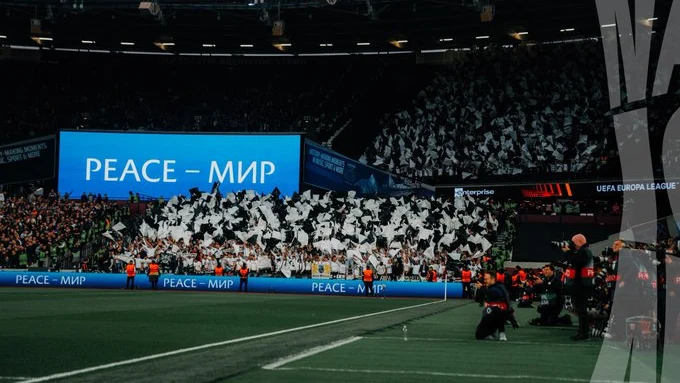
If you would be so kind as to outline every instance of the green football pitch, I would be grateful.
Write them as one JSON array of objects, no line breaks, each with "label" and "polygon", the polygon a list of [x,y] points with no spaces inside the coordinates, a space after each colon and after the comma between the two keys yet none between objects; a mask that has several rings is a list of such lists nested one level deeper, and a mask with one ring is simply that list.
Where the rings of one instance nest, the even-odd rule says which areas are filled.
[{"label": "green football pitch", "polygon": [[[518,330],[508,329],[508,342],[473,340],[474,330],[482,311],[477,304],[460,300],[436,301],[432,300],[219,293],[22,289],[0,288],[0,383],[26,381],[113,382],[408,382],[428,379],[455,382],[513,381],[518,382],[589,382],[603,343],[597,340],[575,343],[568,339],[575,329],[537,328],[524,325]],[[633,362],[633,370],[649,372],[656,368],[656,360],[641,353]],[[517,309],[521,324],[536,314],[531,309]],[[611,364],[626,363],[629,355],[621,349],[614,352],[622,357]],[[403,326],[408,329],[404,340]]]}]

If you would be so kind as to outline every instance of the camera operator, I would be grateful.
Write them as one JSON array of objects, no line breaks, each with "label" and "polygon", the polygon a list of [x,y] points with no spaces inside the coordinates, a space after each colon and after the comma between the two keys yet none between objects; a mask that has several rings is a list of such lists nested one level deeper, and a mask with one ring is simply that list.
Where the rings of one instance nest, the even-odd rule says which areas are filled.
[{"label": "camera operator", "polygon": [[555,269],[553,265],[548,264],[543,267],[543,278],[537,277],[534,280],[534,286],[533,291],[540,296],[540,303],[537,311],[541,316],[529,322],[531,325],[542,326],[555,326],[559,324],[559,316],[564,305],[563,287],[562,283],[555,273]]},{"label": "camera operator", "polygon": [[567,254],[566,261],[569,265],[565,272],[565,293],[571,296],[571,300],[574,310],[578,316],[579,324],[578,334],[571,338],[576,341],[585,340],[589,338],[588,314],[586,305],[589,297],[592,295],[594,274],[594,258],[587,242],[586,237],[582,234],[576,234],[572,238],[570,243],[562,243],[561,250]]}]

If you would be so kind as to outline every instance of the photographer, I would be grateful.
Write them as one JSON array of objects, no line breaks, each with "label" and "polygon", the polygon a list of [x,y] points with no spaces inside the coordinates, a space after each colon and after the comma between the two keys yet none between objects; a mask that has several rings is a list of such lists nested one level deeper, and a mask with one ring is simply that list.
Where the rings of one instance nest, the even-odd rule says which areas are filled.
[{"label": "photographer", "polygon": [[561,281],[556,276],[554,266],[549,264],[543,267],[543,277],[535,277],[534,282],[535,286],[532,291],[540,296],[540,303],[537,311],[541,316],[528,322],[532,325],[541,326],[555,326],[560,324],[559,316],[564,305],[564,298]]},{"label": "photographer", "polygon": [[484,276],[484,284],[478,282],[476,283],[478,290],[486,286],[486,291],[484,299],[484,307],[482,318],[476,329],[475,336],[476,340],[489,339],[496,339],[502,341],[507,341],[507,337],[505,333],[505,324],[508,320],[512,325],[513,329],[518,329],[519,326],[515,318],[509,295],[504,285],[496,280],[496,274],[487,272]]},{"label": "photographer", "polygon": [[589,338],[588,314],[586,305],[589,297],[592,296],[594,275],[594,258],[587,242],[586,237],[582,234],[576,234],[572,238],[570,243],[562,243],[561,250],[567,254],[566,261],[569,265],[565,272],[565,293],[571,296],[571,300],[574,310],[578,316],[579,324],[578,334],[571,338],[576,341],[585,340]]}]

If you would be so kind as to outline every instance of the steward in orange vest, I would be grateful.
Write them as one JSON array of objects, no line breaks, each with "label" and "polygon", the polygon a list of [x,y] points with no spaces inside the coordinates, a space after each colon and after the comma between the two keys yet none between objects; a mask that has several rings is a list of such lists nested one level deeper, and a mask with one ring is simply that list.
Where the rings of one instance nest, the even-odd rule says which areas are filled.
[{"label": "steward in orange vest", "polygon": [[240,279],[239,292],[243,291],[244,285],[245,286],[245,290],[244,291],[247,292],[248,290],[248,284],[249,270],[246,263],[243,263],[243,265],[238,271],[238,272]]},{"label": "steward in orange vest", "polygon": [[128,264],[126,266],[126,272],[127,276],[126,289],[134,289],[134,280],[136,273],[134,262],[131,259]]},{"label": "steward in orange vest", "polygon": [[216,276],[223,276],[224,274],[224,268],[220,265],[219,265],[215,267],[214,274]]},{"label": "steward in orange vest", "polygon": [[160,270],[159,266],[154,259],[149,266],[148,277],[152,287],[152,290],[157,290],[157,286],[160,275]]},{"label": "steward in orange vest", "polygon": [[496,273],[496,278],[495,278],[498,283],[505,284],[505,271],[503,270],[498,270]]},{"label": "steward in orange vest", "polygon": [[430,266],[426,280],[429,282],[437,282],[437,273],[432,266]]},{"label": "steward in orange vest", "polygon": [[363,272],[363,281],[364,283],[366,296],[374,296],[373,283],[374,278],[373,271],[368,264]]},{"label": "steward in orange vest", "polygon": [[462,271],[462,279],[461,279],[463,286],[463,298],[470,298],[471,296],[470,286],[472,275],[471,271],[466,265],[465,267]]}]

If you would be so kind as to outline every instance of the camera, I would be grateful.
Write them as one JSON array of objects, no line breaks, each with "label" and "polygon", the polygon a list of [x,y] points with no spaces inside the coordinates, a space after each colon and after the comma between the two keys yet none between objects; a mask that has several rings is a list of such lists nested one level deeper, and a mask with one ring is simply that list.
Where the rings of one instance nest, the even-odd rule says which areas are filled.
[{"label": "camera", "polygon": [[550,243],[552,248],[557,250],[567,247],[571,248],[571,241],[551,241]]},{"label": "camera", "polygon": [[612,248],[610,247],[606,247],[601,253],[601,257],[603,258],[607,258],[615,256],[616,254]]}]

